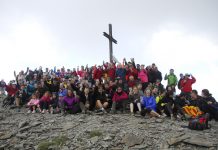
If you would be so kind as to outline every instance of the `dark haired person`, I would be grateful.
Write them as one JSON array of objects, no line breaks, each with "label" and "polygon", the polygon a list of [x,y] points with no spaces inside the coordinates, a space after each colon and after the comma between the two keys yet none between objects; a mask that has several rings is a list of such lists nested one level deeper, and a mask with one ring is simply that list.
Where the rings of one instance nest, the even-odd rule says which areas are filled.
[{"label": "dark haired person", "polygon": [[17,84],[16,85],[15,81],[9,81],[11,82],[7,85],[5,85],[5,92],[6,90],[8,94],[6,98],[9,102],[9,106],[10,105],[14,104],[16,94],[18,91],[19,90]]},{"label": "dark haired person", "polygon": [[190,98],[190,96],[192,89],[192,83],[193,85],[196,81],[195,77],[186,73],[184,78],[181,82],[181,91],[187,95],[187,98]]},{"label": "dark haired person", "polygon": [[201,101],[202,103],[200,107],[201,110],[206,113],[209,113],[210,117],[210,119],[216,119],[214,120],[218,121],[218,104],[215,99],[209,91],[208,89],[203,89],[202,92],[201,97],[202,95],[202,101]]},{"label": "dark haired person", "polygon": [[64,97],[63,100],[63,109],[64,113],[75,114],[81,112],[80,106],[79,104],[79,100],[74,94],[72,91],[73,90],[68,90],[67,94],[68,95]]},{"label": "dark haired person", "polygon": [[148,73],[146,69],[145,70],[144,65],[141,65],[140,71],[138,73],[138,77],[140,80],[142,85],[142,89],[143,91],[147,88],[148,84]]},{"label": "dark haired person", "polygon": [[80,94],[80,107],[82,111],[82,113],[86,113],[92,110],[93,110],[94,106],[93,104],[92,95],[88,87],[86,87]]},{"label": "dark haired person", "polygon": [[134,86],[132,91],[130,91],[129,95],[130,107],[130,111],[133,116],[134,112],[136,112],[136,110],[138,110],[140,114],[142,109],[141,106],[141,102],[140,104],[142,95],[140,95],[138,88],[135,86]]},{"label": "dark haired person", "polygon": [[122,112],[125,112],[127,102],[128,98],[128,97],[127,93],[123,91],[121,86],[118,86],[117,90],[114,94],[112,100],[113,101],[112,106],[112,113],[115,113],[117,109],[121,109]]},{"label": "dark haired person", "polygon": [[99,92],[95,93],[95,102],[97,110],[99,110],[103,112],[103,113],[107,113],[105,109],[107,108],[109,103],[108,103],[106,95],[104,91],[103,92],[103,87],[101,86],[98,87],[98,91]]},{"label": "dark haired person", "polygon": [[49,108],[51,101],[50,92],[48,91],[46,91],[42,97],[39,102],[40,108],[40,112],[43,113],[49,112]]},{"label": "dark haired person", "polygon": [[175,92],[175,88],[176,86],[178,81],[176,75],[174,73],[174,69],[170,69],[170,74],[168,75],[166,74],[164,79],[167,80],[168,84],[167,82],[167,85],[172,87]]},{"label": "dark haired person", "polygon": [[186,103],[184,107],[183,108],[184,112],[189,116],[192,117],[196,117],[202,115],[203,113],[200,109],[201,101],[201,97],[199,96],[197,91],[196,90],[192,90],[191,93],[191,98],[190,100],[186,100]]}]

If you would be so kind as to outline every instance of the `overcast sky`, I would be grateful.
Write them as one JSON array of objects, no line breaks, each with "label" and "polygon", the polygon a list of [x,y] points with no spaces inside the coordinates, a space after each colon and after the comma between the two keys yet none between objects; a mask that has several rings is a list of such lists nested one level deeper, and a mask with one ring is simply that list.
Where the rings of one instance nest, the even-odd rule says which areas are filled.
[{"label": "overcast sky", "polygon": [[13,78],[13,70],[19,71],[27,67],[36,68],[42,65],[43,67],[64,66],[71,69],[78,65],[95,64],[101,64],[103,60],[107,61],[109,56],[108,47],[108,40],[102,35],[103,31],[108,32],[108,25],[110,22],[113,26],[113,36],[119,42],[114,46],[114,54],[117,59],[122,60],[124,56],[128,59],[134,57],[137,63],[148,65],[154,62],[158,67],[164,76],[168,72],[170,68],[174,68],[177,76],[181,73],[192,73],[198,81],[192,86],[200,92],[203,88],[207,88],[218,99],[217,85],[218,81],[217,77],[218,73],[218,20],[217,22],[218,15],[218,0],[115,0],[39,0],[35,1],[31,0],[0,0],[0,35],[1,67],[0,77],[8,80]]}]

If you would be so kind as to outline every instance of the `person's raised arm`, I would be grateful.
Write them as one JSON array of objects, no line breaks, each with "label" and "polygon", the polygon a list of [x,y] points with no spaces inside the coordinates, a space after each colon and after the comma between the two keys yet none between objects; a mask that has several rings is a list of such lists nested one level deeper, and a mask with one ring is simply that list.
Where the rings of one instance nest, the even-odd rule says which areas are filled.
[{"label": "person's raised arm", "polygon": [[131,62],[134,68],[136,68],[135,62],[133,57],[132,59],[131,57]]},{"label": "person's raised arm", "polygon": [[123,65],[128,65],[127,60],[126,62],[126,58],[124,58],[123,61]]},{"label": "person's raised arm", "polygon": [[196,82],[196,78],[192,75],[190,75],[191,77],[192,83],[195,83]]},{"label": "person's raised arm", "polygon": [[29,67],[27,67],[27,69],[25,73],[25,77],[29,71]]},{"label": "person's raised arm", "polygon": [[56,73],[56,65],[54,68],[54,73]]}]

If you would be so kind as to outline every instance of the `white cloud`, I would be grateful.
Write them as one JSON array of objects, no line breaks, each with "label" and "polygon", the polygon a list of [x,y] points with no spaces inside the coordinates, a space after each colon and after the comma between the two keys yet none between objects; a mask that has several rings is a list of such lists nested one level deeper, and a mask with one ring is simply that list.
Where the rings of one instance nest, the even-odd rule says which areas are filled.
[{"label": "white cloud", "polygon": [[197,78],[197,82],[192,86],[200,92],[204,88],[209,89],[214,96],[218,99],[218,94],[216,90],[217,85],[218,81],[217,76],[218,72],[217,70],[218,66],[216,65],[217,61],[217,57],[218,45],[214,44],[209,40],[203,37],[197,35],[193,35],[184,31],[180,30],[169,30],[164,29],[159,32],[153,34],[151,41],[147,48],[148,52],[152,60],[157,63],[162,73],[169,72],[169,68],[174,68],[176,72],[177,76],[181,73],[191,73]]},{"label": "white cloud", "polygon": [[13,70],[17,70],[17,71],[25,69],[27,67],[29,67],[33,69],[40,66],[41,65],[45,67],[49,66],[54,66],[56,61],[57,63],[58,61],[58,55],[57,48],[56,48],[58,44],[54,45],[53,37],[52,36],[49,32],[44,29],[36,19],[32,19],[26,18],[27,21],[23,21],[17,24],[15,24],[8,34],[0,36],[0,48],[1,52],[3,55],[1,59],[1,62],[5,62],[0,64],[0,68],[5,71],[1,72],[0,77],[9,80],[13,78]]}]

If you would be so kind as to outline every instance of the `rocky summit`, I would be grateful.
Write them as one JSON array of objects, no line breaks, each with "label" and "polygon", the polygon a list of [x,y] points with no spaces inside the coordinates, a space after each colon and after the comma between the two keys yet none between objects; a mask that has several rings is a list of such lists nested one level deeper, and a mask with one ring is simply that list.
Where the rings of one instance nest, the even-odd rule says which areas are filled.
[{"label": "rocky summit", "polygon": [[197,149],[202,150],[206,149],[210,150],[214,150],[218,149],[218,124],[212,120],[210,123],[213,128],[202,131],[196,131],[185,128],[182,126],[187,126],[188,122],[186,121],[181,121],[171,120],[168,118],[159,119],[155,118],[148,118],[146,119],[139,116],[132,116],[129,114],[84,114],[71,115],[53,114],[42,114],[38,113],[34,114],[26,114],[27,110],[23,108],[19,113],[14,109],[6,110],[1,108],[0,113],[0,150],[48,150],[73,150],[71,149],[80,150],[88,149],[91,150],[127,150],[150,149],[154,150],[158,149],[165,150],[169,149],[174,150],[174,149],[193,150]]}]

